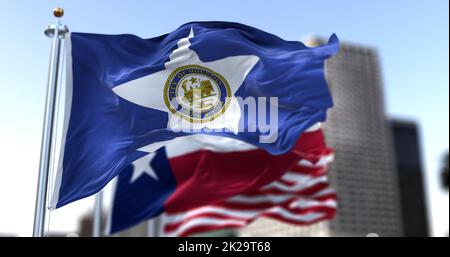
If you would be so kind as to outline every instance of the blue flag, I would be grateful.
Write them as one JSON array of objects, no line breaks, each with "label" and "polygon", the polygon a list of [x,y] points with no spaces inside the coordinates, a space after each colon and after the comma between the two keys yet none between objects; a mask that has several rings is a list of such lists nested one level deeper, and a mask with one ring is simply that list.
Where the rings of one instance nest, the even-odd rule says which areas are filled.
[{"label": "blue flag", "polygon": [[324,76],[324,61],[338,51],[338,39],[334,34],[326,45],[310,48],[299,42],[287,41],[268,33],[242,24],[223,22],[191,22],[183,25],[171,33],[151,39],[142,39],[133,35],[107,35],[80,33],[71,33],[67,39],[66,113],[60,159],[52,203],[52,207],[56,208],[96,193],[121,171],[135,160],[156,150],[174,138],[198,133],[233,138],[250,144],[276,155],[288,152],[295,144],[302,133],[314,124],[325,120],[326,112],[333,104]]}]

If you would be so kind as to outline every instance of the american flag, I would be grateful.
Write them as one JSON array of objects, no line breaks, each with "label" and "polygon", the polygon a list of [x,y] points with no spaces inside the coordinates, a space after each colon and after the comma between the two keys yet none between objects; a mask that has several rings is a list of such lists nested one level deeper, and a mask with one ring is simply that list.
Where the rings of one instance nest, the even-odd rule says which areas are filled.
[{"label": "american flag", "polygon": [[161,229],[166,236],[188,236],[193,234],[228,228],[242,228],[258,218],[263,217],[271,218],[286,223],[297,225],[308,225],[333,218],[336,212],[337,205],[336,192],[330,187],[327,173],[334,156],[332,149],[327,148],[321,153],[301,160],[285,174],[278,179],[256,190],[232,197],[225,201],[205,206],[194,208],[184,212],[166,212],[161,217]]}]

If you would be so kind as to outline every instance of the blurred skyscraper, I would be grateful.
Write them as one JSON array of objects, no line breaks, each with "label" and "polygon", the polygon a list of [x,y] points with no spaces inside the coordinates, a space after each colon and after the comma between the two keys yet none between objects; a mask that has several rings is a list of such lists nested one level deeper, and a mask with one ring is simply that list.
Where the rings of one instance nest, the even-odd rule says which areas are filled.
[{"label": "blurred skyscraper", "polygon": [[391,124],[394,136],[396,159],[400,190],[402,213],[403,226],[404,236],[417,237],[425,237],[429,235],[428,228],[428,222],[426,208],[425,193],[420,150],[420,145],[417,127],[415,123],[403,121],[395,120],[391,122]]},{"label": "blurred skyscraper", "polygon": [[[336,150],[336,157],[329,173],[332,185],[338,193],[338,209],[336,217],[331,221],[304,228],[286,225],[266,219],[257,221],[253,224],[241,230],[241,234],[252,236],[272,235],[307,236],[364,236],[373,233],[383,236],[402,236],[402,225],[398,186],[392,135],[385,113],[380,66],[376,50],[368,47],[342,43],[339,54],[327,62],[327,78],[334,101],[334,107],[330,110],[324,129],[328,144]],[[319,45],[325,43],[322,39],[312,39],[309,45]]]}]

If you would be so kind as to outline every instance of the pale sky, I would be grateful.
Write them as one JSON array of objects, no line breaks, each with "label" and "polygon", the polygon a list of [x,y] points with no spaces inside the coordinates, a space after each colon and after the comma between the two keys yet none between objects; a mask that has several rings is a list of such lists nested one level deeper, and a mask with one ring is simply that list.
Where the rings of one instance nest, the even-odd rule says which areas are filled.
[{"label": "pale sky", "polygon": [[[44,28],[53,21],[51,11],[54,6],[63,6],[66,12],[63,21],[71,31],[112,34],[129,33],[145,38],[157,36],[174,30],[181,24],[192,21],[220,20],[244,23],[275,34],[287,40],[298,40],[310,35],[328,36],[335,32],[342,40],[372,46],[378,49],[381,61],[387,112],[390,117],[402,117],[418,122],[422,145],[423,167],[426,174],[427,198],[433,235],[443,235],[448,231],[449,213],[449,195],[441,189],[438,182],[442,155],[448,150],[449,134],[449,63],[448,0],[370,1],[346,0],[293,1],[283,0],[261,2],[256,0],[200,1],[179,2],[175,1],[91,1],[7,0],[0,2],[0,27],[2,34],[0,45],[0,158],[2,167],[0,171],[0,233],[25,236],[31,236],[38,166],[49,54],[51,41],[43,35]],[[70,232],[76,230],[79,216],[91,208],[93,199],[87,199],[69,205],[51,213],[50,230]]]}]

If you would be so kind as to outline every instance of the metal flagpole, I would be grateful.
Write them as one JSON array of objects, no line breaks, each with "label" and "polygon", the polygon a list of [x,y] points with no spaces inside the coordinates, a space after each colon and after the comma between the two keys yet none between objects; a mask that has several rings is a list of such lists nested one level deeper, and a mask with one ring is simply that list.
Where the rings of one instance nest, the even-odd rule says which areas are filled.
[{"label": "metal flagpole", "polygon": [[155,235],[155,228],[154,219],[149,219],[147,222],[147,237],[154,237]]},{"label": "metal flagpole", "polygon": [[94,216],[93,225],[93,237],[101,237],[101,230],[102,219],[103,199],[103,191],[99,191],[95,196]]},{"label": "metal flagpole", "polygon": [[147,237],[157,237],[161,236],[159,232],[159,229],[161,225],[161,216],[157,216],[147,221]]},{"label": "metal flagpole", "polygon": [[61,43],[68,30],[66,26],[61,25],[60,20],[64,13],[63,8],[55,8],[52,13],[56,18],[56,23],[51,25],[45,30],[45,34],[52,39],[52,45],[50,65],[49,69],[47,93],[45,110],[42,137],[41,146],[40,161],[38,179],[36,200],[33,233],[33,237],[41,237],[44,235],[45,219],[47,194],[51,152],[51,148],[54,126],[56,94],[58,86],[58,81],[60,69]]},{"label": "metal flagpole", "polygon": [[159,237],[161,236],[160,233],[161,221],[161,217],[162,213],[160,216],[155,217],[154,224],[154,235],[155,237]]}]

